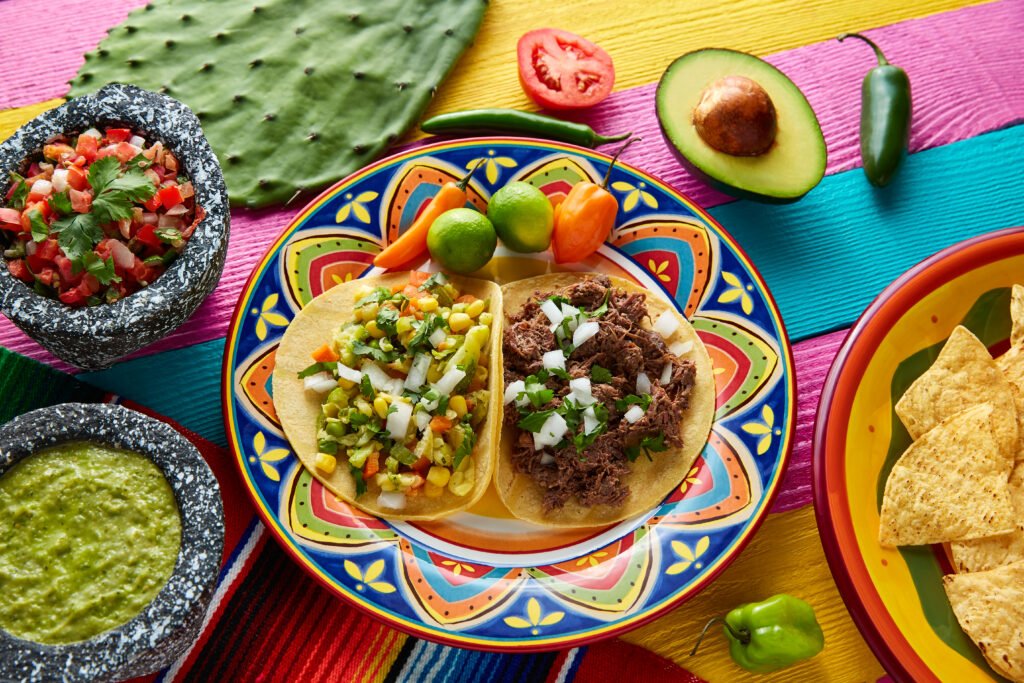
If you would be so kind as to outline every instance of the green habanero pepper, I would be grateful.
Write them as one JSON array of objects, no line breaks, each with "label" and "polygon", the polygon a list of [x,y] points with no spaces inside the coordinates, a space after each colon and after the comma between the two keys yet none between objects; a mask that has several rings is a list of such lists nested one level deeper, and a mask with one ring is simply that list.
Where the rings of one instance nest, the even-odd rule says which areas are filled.
[{"label": "green habanero pepper", "polygon": [[587,125],[558,119],[538,114],[509,109],[479,109],[453,112],[432,117],[421,124],[423,132],[434,134],[478,135],[489,134],[516,134],[562,141],[590,148],[627,139],[631,133],[609,136],[600,135]]},{"label": "green habanero pepper", "polygon": [[801,599],[785,594],[779,594],[761,602],[744,604],[730,611],[725,618],[715,617],[707,623],[690,655],[695,655],[708,629],[715,623],[723,623],[725,636],[729,640],[731,657],[741,667],[754,673],[768,673],[812,657],[819,653],[824,647],[824,635],[817,621],[812,607]]},{"label": "green habanero pepper", "polygon": [[910,81],[906,72],[901,68],[889,63],[879,47],[871,40],[857,33],[844,33],[837,38],[840,42],[847,38],[856,38],[865,42],[874,49],[879,65],[869,71],[862,84],[862,104],[860,130],[860,148],[864,171],[869,181],[877,187],[883,187],[890,182],[907,150],[912,110]]}]

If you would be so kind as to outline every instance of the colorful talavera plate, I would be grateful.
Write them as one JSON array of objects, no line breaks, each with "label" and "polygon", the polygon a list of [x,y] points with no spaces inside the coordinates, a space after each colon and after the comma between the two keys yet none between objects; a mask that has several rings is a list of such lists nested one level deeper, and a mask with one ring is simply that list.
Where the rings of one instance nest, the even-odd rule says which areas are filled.
[{"label": "colorful talavera plate", "polygon": [[954,571],[944,546],[883,549],[877,541],[881,498],[890,469],[911,441],[892,408],[909,385],[930,366],[953,329],[960,323],[974,332],[996,355],[1006,349],[1010,328],[1010,286],[1024,282],[1024,228],[1014,228],[960,243],[923,262],[894,282],[871,304],[844,343],[827,378],[818,411],[814,448],[815,506],[825,551],[838,587],[858,627],[887,671],[897,680],[910,682],[1003,680],[989,668],[975,645],[962,633],[943,590],[942,576]]},{"label": "colorful talavera plate", "polygon": [[[706,449],[682,483],[656,509],[608,528],[580,530],[542,528],[517,521],[504,509],[493,489],[471,511],[430,523],[387,523],[341,503],[304,470],[289,449],[275,415],[270,387],[275,350],[289,321],[302,306],[335,283],[370,274],[374,255],[404,230],[440,186],[485,159],[469,188],[469,204],[482,209],[493,192],[511,180],[530,182],[559,202],[575,182],[602,178],[609,158],[588,150],[546,142],[491,138],[427,146],[386,159],[337,184],[309,205],[270,248],[241,295],[226,344],[223,385],[227,435],[243,477],[267,526],[302,566],[334,592],[377,617],[412,634],[458,646],[499,650],[544,650],[587,642],[632,628],[692,596],[716,576],[749,540],[771,503],[787,459],[794,420],[794,377],[790,351],[777,310],[760,276],[729,235],[693,203],[659,181],[622,163],[613,170],[610,188],[620,202],[617,230],[597,254],[572,268],[627,277],[675,304],[694,322],[714,361],[718,392],[717,418]],[[525,255],[500,250],[479,275],[500,283],[555,270],[547,254]]]}]

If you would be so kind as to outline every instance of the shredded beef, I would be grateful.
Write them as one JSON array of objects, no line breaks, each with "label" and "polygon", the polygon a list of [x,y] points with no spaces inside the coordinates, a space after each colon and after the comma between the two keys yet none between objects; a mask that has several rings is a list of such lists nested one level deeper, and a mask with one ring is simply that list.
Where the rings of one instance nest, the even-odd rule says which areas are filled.
[{"label": "shredded beef", "polygon": [[[544,510],[556,510],[573,498],[584,506],[623,504],[630,492],[622,479],[631,466],[625,448],[636,445],[642,437],[663,434],[667,446],[682,446],[681,414],[687,409],[695,377],[695,364],[671,354],[661,336],[640,326],[649,315],[644,294],[633,294],[613,288],[607,276],[588,277],[555,292],[536,292],[523,309],[508,316],[503,342],[506,385],[536,373],[542,368],[542,354],[560,347],[539,304],[554,294],[566,298],[579,310],[595,311],[607,300],[607,312],[599,318],[600,332],[571,353],[565,367],[571,378],[590,377],[594,365],[607,369],[613,376],[609,384],[592,382],[591,394],[609,410],[608,429],[580,453],[571,444],[536,452],[532,433],[520,430],[511,456],[516,471],[529,474],[544,491]],[[652,382],[651,401],[643,417],[633,425],[622,419],[615,402],[636,391],[636,378],[643,371]],[[538,408],[531,406],[528,411],[559,408],[569,391],[568,382],[550,375],[545,384],[554,391],[552,401]],[[522,416],[511,404],[505,414],[506,423],[514,427]],[[668,383],[662,387],[659,382],[666,364],[672,365]]]}]

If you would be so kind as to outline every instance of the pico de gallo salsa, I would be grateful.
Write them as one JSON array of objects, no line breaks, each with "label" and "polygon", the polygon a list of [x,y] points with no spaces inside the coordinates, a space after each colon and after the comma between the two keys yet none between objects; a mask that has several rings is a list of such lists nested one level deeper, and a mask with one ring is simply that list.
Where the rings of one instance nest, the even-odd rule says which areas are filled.
[{"label": "pico de gallo salsa", "polygon": [[174,154],[159,141],[150,141],[128,128],[108,127],[102,132],[92,127],[79,134],[54,137],[28,164],[24,176],[13,172],[4,207],[0,207],[0,240],[9,273],[40,293],[74,307],[113,303],[153,283],[182,251],[205,212],[196,204],[194,188]]}]

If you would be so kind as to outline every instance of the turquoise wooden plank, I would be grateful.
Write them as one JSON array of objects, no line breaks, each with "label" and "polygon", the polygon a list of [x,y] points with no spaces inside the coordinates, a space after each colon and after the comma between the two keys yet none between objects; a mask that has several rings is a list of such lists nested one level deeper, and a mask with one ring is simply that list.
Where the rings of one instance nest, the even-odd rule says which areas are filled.
[{"label": "turquoise wooden plank", "polygon": [[217,445],[227,446],[222,421],[220,391],[220,379],[224,340],[219,339],[186,348],[142,357],[122,362],[106,370],[79,374],[78,379],[141,404],[172,419]]},{"label": "turquoise wooden plank", "polygon": [[[795,341],[850,325],[876,294],[909,267],[946,246],[974,235],[1024,222],[1024,125],[912,155],[891,186],[879,191],[867,183],[860,168],[831,176],[799,203],[785,206],[769,206],[743,201],[714,208],[711,212],[738,240],[761,271],[777,299],[791,336]],[[104,371],[81,374],[80,378],[161,412],[217,444],[226,444],[221,417],[220,376],[224,340],[216,340],[131,360]]]},{"label": "turquoise wooden plank", "polygon": [[859,168],[825,178],[817,188],[796,204],[774,207],[741,200],[709,211],[738,240],[762,274],[777,301],[791,339],[798,340],[850,325],[880,291],[908,268],[945,247],[975,235],[1024,223],[1024,127],[1019,125],[909,156],[891,185],[880,190],[870,185]]}]

